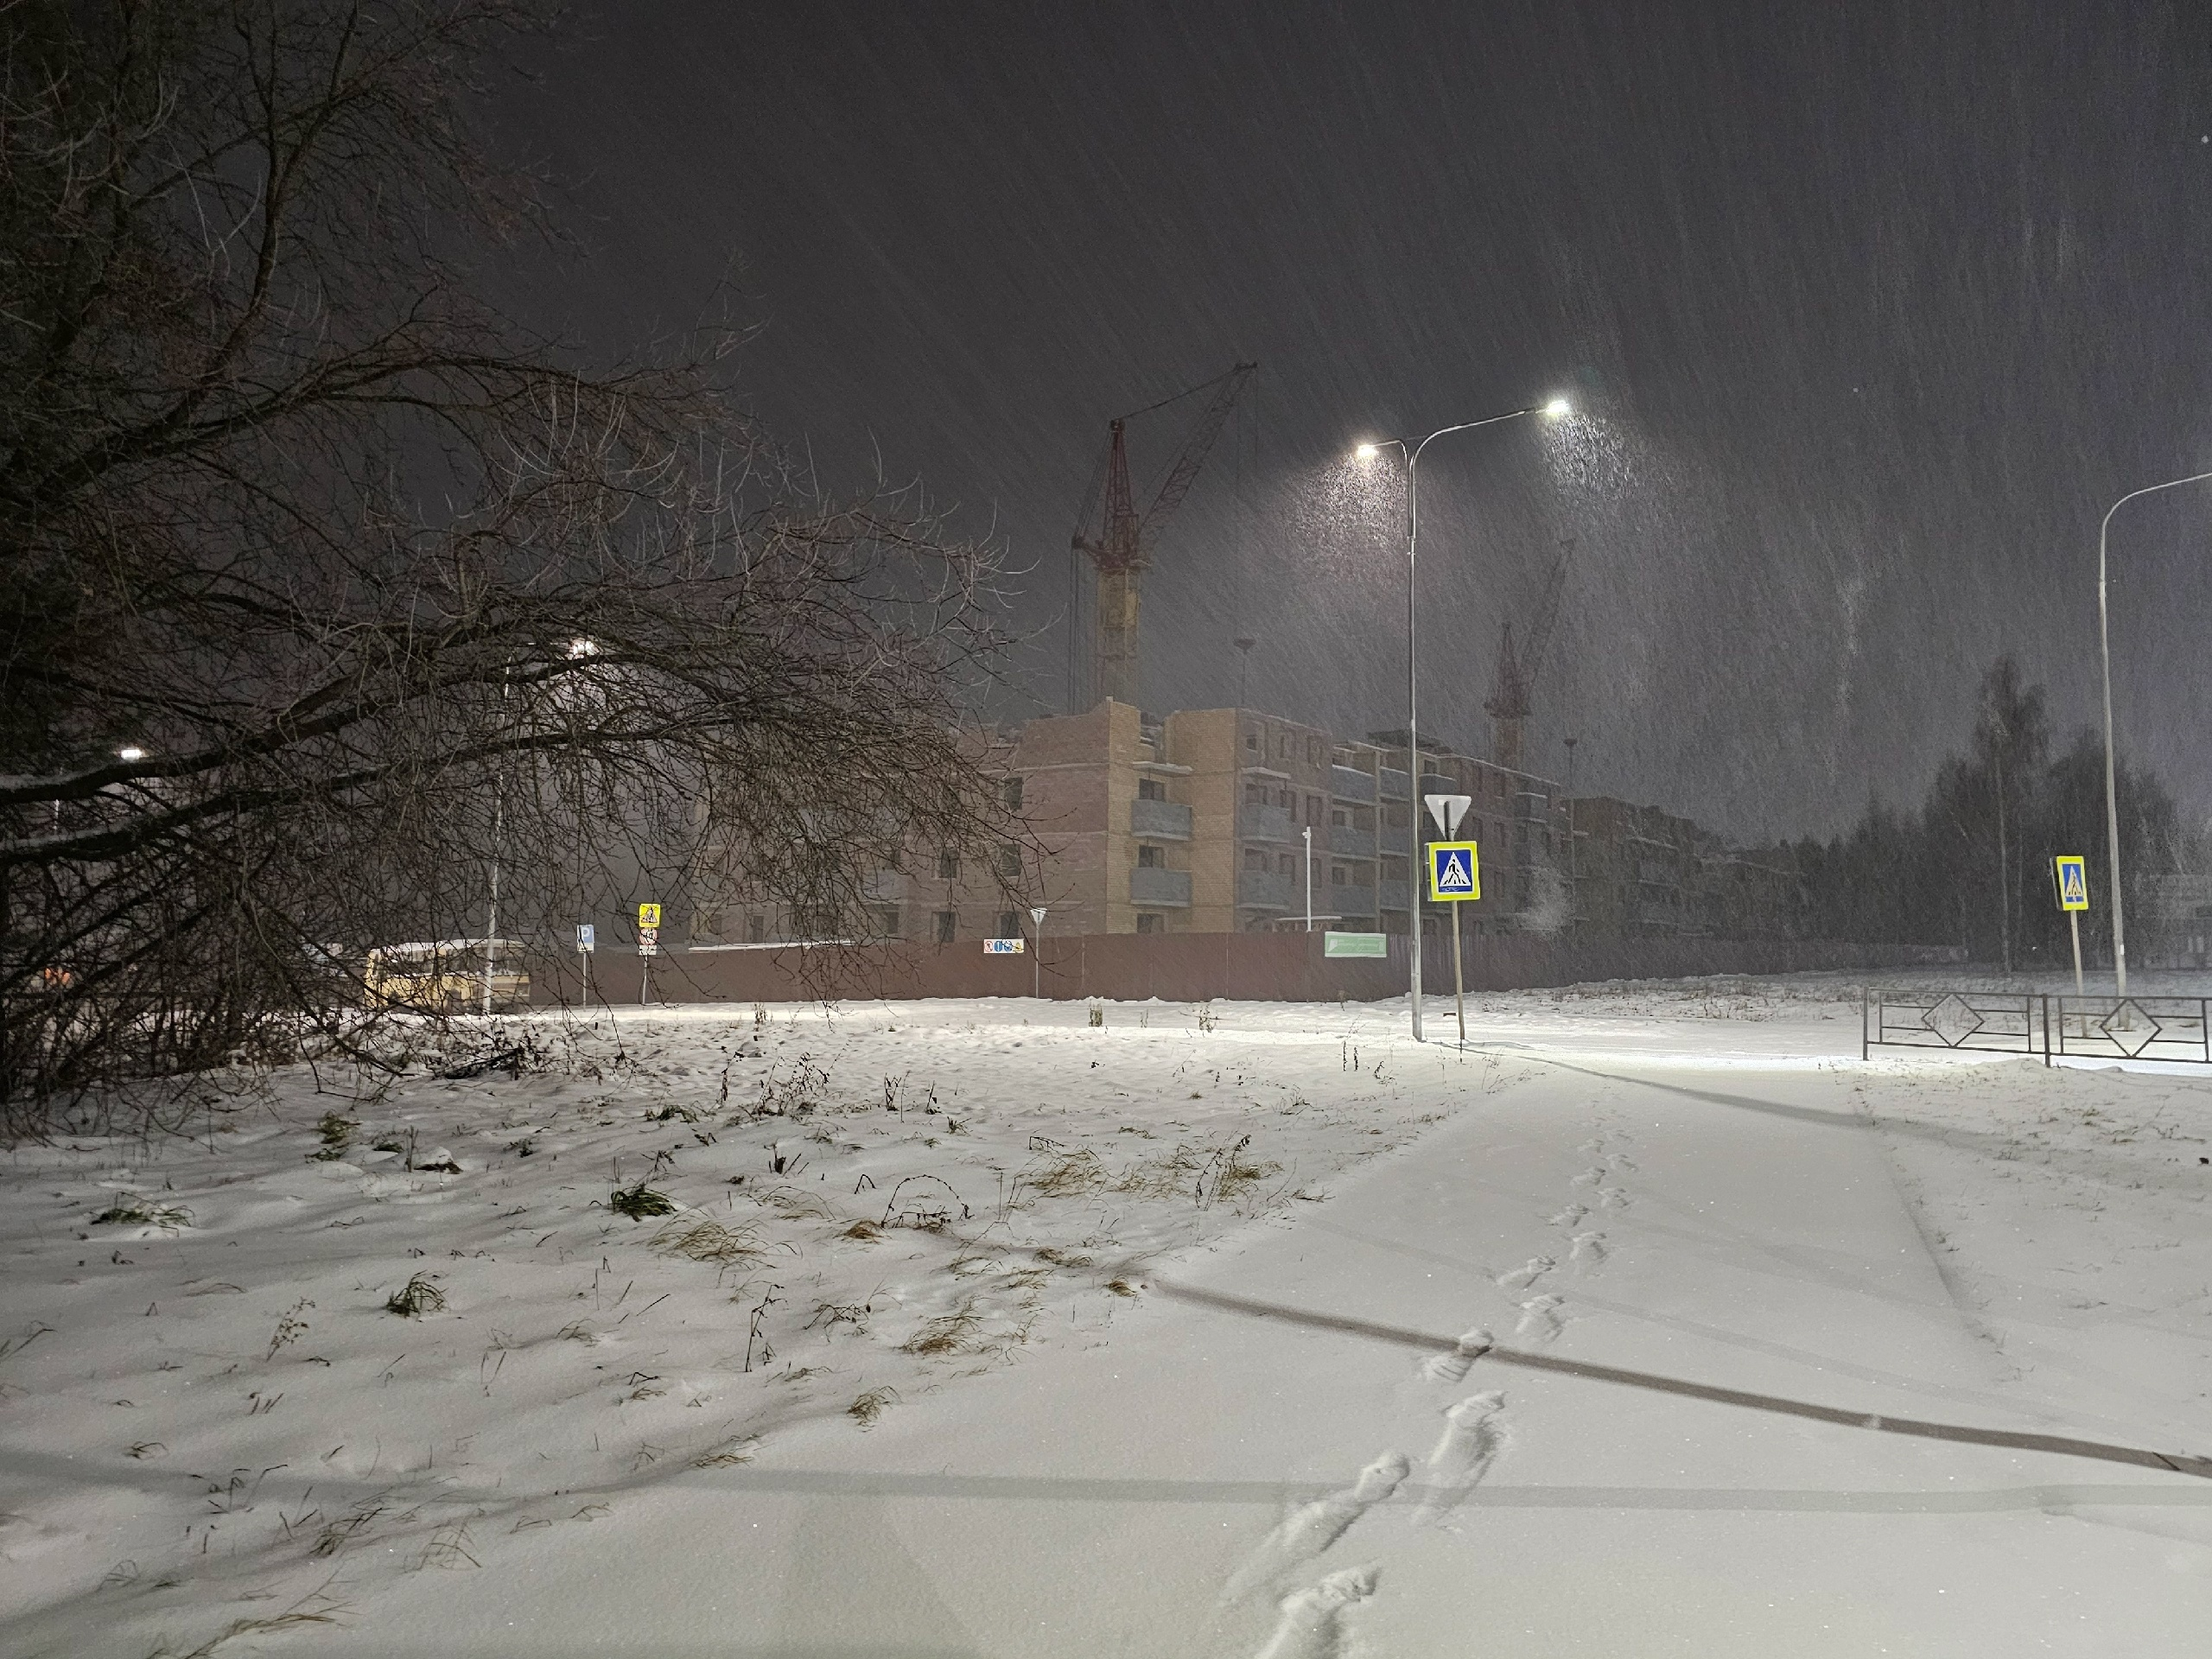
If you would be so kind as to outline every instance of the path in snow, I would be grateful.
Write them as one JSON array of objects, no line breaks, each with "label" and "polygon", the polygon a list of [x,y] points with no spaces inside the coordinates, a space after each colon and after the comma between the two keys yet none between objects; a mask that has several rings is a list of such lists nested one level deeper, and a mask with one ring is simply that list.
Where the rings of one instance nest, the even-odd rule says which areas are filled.
[{"label": "path in snow", "polygon": [[[2030,1453],[1915,1441],[1548,1376],[1516,1373],[1501,1402],[1479,1357],[1459,1381],[1396,1348],[1157,1301],[1096,1351],[1053,1353],[896,1415],[874,1436],[793,1435],[758,1467],[690,1475],[632,1506],[609,1539],[540,1535],[506,1554],[496,1580],[428,1580],[405,1603],[381,1598],[332,1651],[532,1651],[779,1653],[1387,1655],[2185,1655],[2212,1624],[2212,1483]],[[1735,1054],[1699,1069],[1675,1046],[1658,1072],[1585,1053],[1346,1181],[1320,1211],[1175,1274],[1258,1300],[1439,1332],[1529,1321],[1555,1351],[1755,1391],[1904,1416],[2174,1441],[2202,1376],[2173,1368],[2096,1388],[2101,1330],[2030,1306],[2017,1323],[2052,1360],[2028,1379],[1987,1338],[2016,1324],[2001,1306],[1966,1306],[1893,1162],[1897,1148],[1948,1131],[1910,1115],[1930,1073],[1903,1068],[1816,1068]],[[1984,1068],[1984,1104],[2074,1099],[2093,1084]],[[2204,1310],[2148,1310],[2162,1339],[2204,1357]],[[2028,1250],[1984,1262],[1998,1283],[2041,1281],[2046,1265]],[[1376,1446],[1427,1460],[1395,1484]]]}]

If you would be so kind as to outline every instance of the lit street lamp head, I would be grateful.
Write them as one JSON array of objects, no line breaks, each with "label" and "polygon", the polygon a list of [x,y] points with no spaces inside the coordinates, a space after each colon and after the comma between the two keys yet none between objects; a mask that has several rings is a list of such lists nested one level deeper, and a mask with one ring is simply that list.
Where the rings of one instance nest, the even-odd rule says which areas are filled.
[{"label": "lit street lamp head", "polygon": [[118,752],[118,758],[126,762],[134,762],[145,759],[147,755],[147,750],[135,744],[121,747]]},{"label": "lit street lamp head", "polygon": [[1542,413],[1552,418],[1563,418],[1572,413],[1572,406],[1568,399],[1563,397],[1558,397],[1550,400],[1543,408]]},{"label": "lit street lamp head", "polygon": [[1362,461],[1370,461],[1376,459],[1379,453],[1379,447],[1372,442],[1361,442],[1357,447],[1354,453],[1357,459]]}]

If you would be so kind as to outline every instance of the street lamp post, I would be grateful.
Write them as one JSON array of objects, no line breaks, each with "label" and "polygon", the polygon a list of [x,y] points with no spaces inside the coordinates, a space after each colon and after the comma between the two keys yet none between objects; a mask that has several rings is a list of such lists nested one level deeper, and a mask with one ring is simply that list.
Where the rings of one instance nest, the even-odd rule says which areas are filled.
[{"label": "street lamp post", "polygon": [[2107,511],[2100,526],[2098,590],[2107,845],[2111,884],[2110,901],[2117,995],[2126,994],[2126,973],[2117,810],[2108,623],[2107,550],[2109,524],[2120,507],[2138,498],[2212,478],[2212,470],[2144,487],[2120,497]]},{"label": "street lamp post", "polygon": [[1408,893],[1410,939],[1409,999],[1412,1037],[1417,1042],[1422,1040],[1422,951],[1418,868],[1421,862],[1420,766],[1417,728],[1417,590],[1415,580],[1418,542],[1417,467],[1422,452],[1435,438],[1540,413],[1556,419],[1572,412],[1568,401],[1561,397],[1496,416],[1439,429],[1415,442],[1397,439],[1360,443],[1354,453],[1360,461],[1373,461],[1383,448],[1396,448],[1404,459],[1408,517]]}]

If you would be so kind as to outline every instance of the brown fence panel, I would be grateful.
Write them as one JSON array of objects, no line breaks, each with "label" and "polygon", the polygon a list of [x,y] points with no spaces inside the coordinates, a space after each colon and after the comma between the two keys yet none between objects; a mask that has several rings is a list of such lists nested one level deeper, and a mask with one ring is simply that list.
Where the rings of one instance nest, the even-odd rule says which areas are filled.
[{"label": "brown fence panel", "polygon": [[[1319,933],[1082,935],[1042,940],[1041,956],[986,956],[977,941],[944,946],[896,942],[869,945],[677,950],[653,959],[653,1001],[740,1002],[1031,995],[1033,978],[1046,998],[1175,1001],[1374,1001],[1403,994],[1409,968],[1409,941],[1393,937],[1388,958],[1327,959]],[[1465,940],[1465,982],[1469,991],[1497,991],[1609,981],[1885,968],[1926,961],[1928,952],[1907,947],[1813,942],[1693,940],[1550,940],[1522,936]],[[640,959],[611,949],[592,959],[591,1001],[635,1006],[640,999]],[[533,960],[533,994],[538,1002],[574,1004],[583,992],[575,955]],[[1452,983],[1450,940],[1430,938],[1423,953],[1426,987],[1448,999]]]}]

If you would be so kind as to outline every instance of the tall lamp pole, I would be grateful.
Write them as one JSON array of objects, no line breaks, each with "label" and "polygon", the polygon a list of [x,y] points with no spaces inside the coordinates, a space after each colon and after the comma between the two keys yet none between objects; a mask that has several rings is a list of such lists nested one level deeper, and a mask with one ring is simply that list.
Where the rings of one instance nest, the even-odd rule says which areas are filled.
[{"label": "tall lamp pole", "polygon": [[2109,524],[2120,507],[2138,498],[2212,478],[2210,470],[2136,490],[2119,499],[2107,512],[2100,528],[2098,579],[2098,594],[2104,747],[2105,791],[2108,856],[2111,881],[2110,904],[2117,995],[2126,995],[2126,974],[2116,796],[2113,724],[2111,684],[2107,594],[2107,542]]},{"label": "tall lamp pole", "polygon": [[1409,1001],[1412,1038],[1422,1041],[1422,945],[1419,868],[1421,861],[1421,767],[1417,729],[1417,588],[1415,581],[1418,543],[1417,466],[1422,452],[1435,438],[1539,414],[1557,419],[1572,413],[1568,400],[1560,397],[1547,403],[1437,429],[1417,442],[1398,439],[1360,443],[1354,453],[1359,461],[1372,461],[1386,448],[1396,448],[1405,461],[1408,543],[1408,891],[1410,938]]}]

